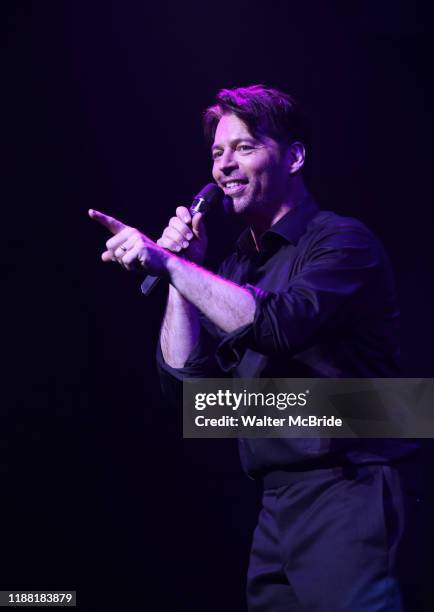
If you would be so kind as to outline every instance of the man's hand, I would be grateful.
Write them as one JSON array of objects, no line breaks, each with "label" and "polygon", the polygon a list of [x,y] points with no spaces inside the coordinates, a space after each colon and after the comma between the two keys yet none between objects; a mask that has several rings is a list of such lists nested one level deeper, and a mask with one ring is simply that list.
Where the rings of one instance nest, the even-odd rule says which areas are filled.
[{"label": "man's hand", "polygon": [[187,208],[181,206],[176,209],[176,216],[171,218],[168,225],[163,232],[161,238],[157,241],[157,245],[173,252],[178,252],[182,251],[186,258],[194,263],[201,264],[205,257],[208,242],[203,220],[203,216],[200,212],[192,217],[191,214]]},{"label": "man's hand", "polygon": [[[179,244],[183,248],[185,226],[189,229],[186,212],[191,216],[186,209],[180,207],[177,211],[177,217],[172,219],[157,244],[136,229],[98,211],[90,210],[88,215],[106,228],[114,235],[106,243],[107,250],[102,254],[103,261],[117,261],[127,269],[138,267],[144,268],[152,275],[167,277],[171,285],[182,298],[181,307],[185,312],[185,303],[191,304],[199,310],[211,321],[226,333],[230,333],[242,326],[249,324],[254,320],[255,308],[255,299],[247,289],[220,277],[171,253],[168,249],[179,251]],[[204,256],[206,245],[206,237],[198,214],[192,218],[192,233],[198,238],[199,248],[193,255],[198,258]],[[180,361],[186,357],[197,336],[197,332],[190,334],[192,340]],[[177,222],[178,213],[185,216],[182,225]],[[186,319],[190,319],[191,311],[189,310],[187,316],[183,315]],[[188,248],[192,248],[196,240]],[[196,318],[196,328],[198,323]]]},{"label": "man's hand", "polygon": [[152,275],[159,276],[163,276],[167,275],[167,264],[169,259],[174,257],[163,248],[155,243],[137,229],[126,225],[120,221],[112,217],[95,210],[91,209],[88,212],[90,217],[102,225],[112,233],[113,237],[106,242],[106,251],[103,252],[101,258],[105,262],[116,261],[122,265],[125,269],[129,270],[142,268]]}]

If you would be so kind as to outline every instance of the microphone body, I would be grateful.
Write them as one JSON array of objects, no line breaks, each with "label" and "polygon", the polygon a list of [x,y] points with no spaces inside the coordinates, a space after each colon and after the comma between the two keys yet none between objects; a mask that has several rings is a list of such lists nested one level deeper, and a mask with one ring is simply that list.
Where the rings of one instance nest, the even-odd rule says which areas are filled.
[{"label": "microphone body", "polygon": [[[205,214],[209,211],[209,209],[222,199],[223,193],[221,189],[214,183],[209,183],[195,196],[189,210],[192,217],[196,214],[200,213]],[[141,284],[141,291],[146,297],[150,294],[159,281],[160,277],[149,275],[147,275]]]}]

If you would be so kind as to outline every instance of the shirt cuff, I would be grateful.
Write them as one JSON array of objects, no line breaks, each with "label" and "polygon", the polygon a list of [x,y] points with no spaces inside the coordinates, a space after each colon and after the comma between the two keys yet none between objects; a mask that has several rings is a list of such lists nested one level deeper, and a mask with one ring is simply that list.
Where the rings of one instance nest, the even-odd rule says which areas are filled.
[{"label": "shirt cuff", "polygon": [[156,359],[158,368],[160,372],[173,377],[180,381],[186,378],[206,377],[210,355],[204,354],[200,339],[196,344],[183,368],[173,368],[166,363],[162,354],[160,341],[158,341],[157,346]]},{"label": "shirt cuff", "polygon": [[177,410],[182,406],[183,379],[198,376],[197,371],[200,364],[200,360],[194,361],[194,358],[197,354],[199,346],[199,341],[183,368],[173,368],[166,363],[162,354],[160,340],[157,344],[156,358],[157,368],[159,376],[162,393],[165,400],[169,405]]}]

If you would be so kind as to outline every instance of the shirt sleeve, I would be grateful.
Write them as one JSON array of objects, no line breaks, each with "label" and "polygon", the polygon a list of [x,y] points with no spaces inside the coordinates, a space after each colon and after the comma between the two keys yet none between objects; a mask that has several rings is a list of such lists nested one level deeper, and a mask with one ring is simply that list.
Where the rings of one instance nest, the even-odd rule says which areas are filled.
[{"label": "shirt sleeve", "polygon": [[166,363],[162,353],[160,341],[158,341],[156,354],[157,368],[159,375],[162,392],[164,397],[171,405],[178,406],[182,405],[182,383],[185,378],[190,378],[217,377],[221,376],[221,372],[218,367],[215,357],[217,342],[205,328],[201,324],[201,332],[200,337],[183,368],[173,368]]},{"label": "shirt sleeve", "polygon": [[390,283],[385,272],[387,263],[381,244],[364,226],[344,226],[333,231],[322,231],[307,250],[305,259],[299,271],[290,281],[285,290],[276,292],[268,291],[249,285],[245,285],[255,298],[256,306],[253,322],[227,335],[219,345],[216,356],[222,369],[228,371],[237,366],[248,348],[265,355],[293,355],[325,339],[331,334],[336,334],[350,322],[364,317],[375,316],[384,303],[383,296]]}]

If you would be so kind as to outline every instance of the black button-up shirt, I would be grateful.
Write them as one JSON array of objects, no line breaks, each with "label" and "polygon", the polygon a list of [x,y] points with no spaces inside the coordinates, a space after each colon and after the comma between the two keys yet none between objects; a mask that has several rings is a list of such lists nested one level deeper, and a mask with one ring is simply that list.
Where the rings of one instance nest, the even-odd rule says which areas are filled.
[{"label": "black button-up shirt", "polygon": [[[249,229],[245,230],[238,241],[236,251],[220,266],[219,275],[247,288],[255,297],[256,310],[253,322],[226,335],[203,316],[201,339],[183,368],[176,370],[165,364],[159,348],[157,356],[164,394],[180,401],[179,381],[186,377],[272,377],[276,378],[341,377],[398,377],[400,373],[398,332],[399,314],[393,277],[388,259],[380,242],[360,221],[320,210],[312,199],[308,198],[299,206],[289,212],[261,236],[259,253],[255,246]],[[298,439],[240,439],[240,454],[244,469],[252,476],[259,475],[275,469],[303,469],[344,462],[384,462],[412,453],[418,444],[411,440]]]}]

